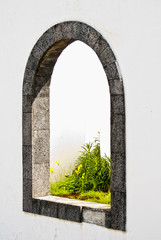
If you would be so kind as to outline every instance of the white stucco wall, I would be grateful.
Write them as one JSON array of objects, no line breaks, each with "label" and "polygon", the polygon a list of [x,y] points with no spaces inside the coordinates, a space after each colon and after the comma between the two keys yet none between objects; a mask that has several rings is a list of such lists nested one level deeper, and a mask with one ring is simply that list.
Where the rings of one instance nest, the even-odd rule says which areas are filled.
[{"label": "white stucco wall", "polygon": [[[0,76],[0,108],[1,112],[0,127],[0,190],[1,194],[0,207],[0,240],[7,240],[48,240],[81,239],[90,240],[98,239],[121,240],[161,240],[161,234],[161,178],[160,174],[161,164],[160,158],[161,154],[160,142],[161,130],[160,124],[161,120],[161,96],[160,92],[161,82],[161,73],[160,62],[161,48],[160,44],[161,40],[161,0],[114,1],[110,0],[63,0],[59,1],[49,0],[22,1],[18,0],[12,1],[7,0],[0,3],[0,27],[1,31],[0,44],[1,61]],[[126,104],[126,140],[127,162],[127,232],[123,233],[88,224],[73,223],[41,216],[36,216],[22,212],[22,133],[21,129],[22,121],[22,84],[25,67],[30,51],[37,40],[49,27],[65,20],[77,20],[82,21],[90,25],[100,32],[107,39],[115,53],[119,63],[124,81]]]}]

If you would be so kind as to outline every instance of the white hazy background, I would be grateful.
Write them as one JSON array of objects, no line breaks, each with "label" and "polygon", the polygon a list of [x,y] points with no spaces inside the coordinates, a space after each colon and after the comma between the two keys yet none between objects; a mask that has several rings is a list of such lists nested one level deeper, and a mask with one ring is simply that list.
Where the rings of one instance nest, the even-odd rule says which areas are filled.
[{"label": "white hazy background", "polygon": [[90,141],[91,143],[100,131],[101,155],[105,153],[110,157],[110,101],[109,88],[106,76],[100,61],[94,51],[85,44],[79,41],[76,41],[67,47],[62,53],[58,59],[53,71],[50,89],[50,127],[51,131],[50,136],[50,157],[51,167],[53,167],[54,173],[52,179],[53,182],[60,179],[65,174],[74,167],[74,163],[80,153],[82,145]]}]

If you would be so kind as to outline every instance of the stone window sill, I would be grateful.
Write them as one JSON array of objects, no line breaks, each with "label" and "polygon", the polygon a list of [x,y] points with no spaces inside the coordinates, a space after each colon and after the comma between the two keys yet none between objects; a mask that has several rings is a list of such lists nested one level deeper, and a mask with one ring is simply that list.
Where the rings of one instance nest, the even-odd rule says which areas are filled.
[{"label": "stone window sill", "polygon": [[47,196],[34,198],[32,199],[33,203],[32,205],[33,207],[33,213],[66,220],[78,222],[84,222],[99,225],[99,226],[110,227],[110,214],[111,206],[106,204],[101,204],[92,202],[88,202],[79,200],[72,199],[59,197],[57,196],[52,196]]}]

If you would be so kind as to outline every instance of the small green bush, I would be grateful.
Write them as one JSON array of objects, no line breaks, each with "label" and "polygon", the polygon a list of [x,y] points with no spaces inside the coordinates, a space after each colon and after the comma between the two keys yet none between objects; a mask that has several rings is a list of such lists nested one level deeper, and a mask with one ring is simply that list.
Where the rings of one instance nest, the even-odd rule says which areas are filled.
[{"label": "small green bush", "polygon": [[73,173],[73,175],[77,175],[81,180],[81,191],[85,191],[90,190],[107,192],[110,188],[110,184],[111,166],[111,160],[107,156],[101,157],[100,150],[100,141],[97,137],[93,143],[88,143],[82,146],[83,150],[81,155],[78,158],[76,164],[76,168]]},{"label": "small green bush", "polygon": [[[51,194],[56,195],[60,195],[57,193],[67,193],[65,194],[80,193],[90,191],[106,192],[110,191],[110,187],[111,165],[111,159],[105,155],[104,157],[101,156],[100,151],[100,140],[98,136],[92,143],[87,143],[82,146],[83,151],[81,153],[76,162],[75,167],[71,175],[67,175],[64,179],[53,184],[51,184]],[[59,194],[62,195],[64,194]]]}]

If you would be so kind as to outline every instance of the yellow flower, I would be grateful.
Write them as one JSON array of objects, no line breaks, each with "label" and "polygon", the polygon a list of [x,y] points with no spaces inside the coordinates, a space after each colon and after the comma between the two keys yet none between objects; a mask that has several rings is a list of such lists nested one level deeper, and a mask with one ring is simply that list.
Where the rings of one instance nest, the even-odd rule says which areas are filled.
[{"label": "yellow flower", "polygon": [[81,167],[82,169],[82,165],[81,163],[75,171],[77,175],[78,173],[79,175],[80,171]]},{"label": "yellow flower", "polygon": [[82,178],[83,179],[84,179],[85,173],[83,173]]},{"label": "yellow flower", "polygon": [[53,173],[54,171],[53,172],[53,168],[54,167],[50,168],[50,172]]},{"label": "yellow flower", "polygon": [[61,162],[59,161],[58,159],[55,163],[56,164]]},{"label": "yellow flower", "polygon": [[82,168],[82,164],[81,163],[78,167],[78,171]]}]

